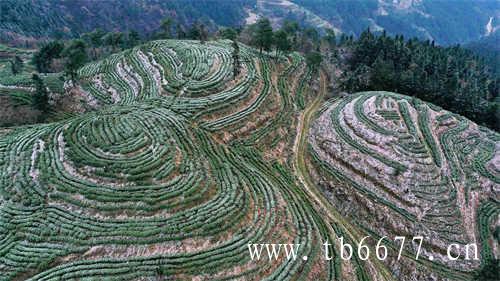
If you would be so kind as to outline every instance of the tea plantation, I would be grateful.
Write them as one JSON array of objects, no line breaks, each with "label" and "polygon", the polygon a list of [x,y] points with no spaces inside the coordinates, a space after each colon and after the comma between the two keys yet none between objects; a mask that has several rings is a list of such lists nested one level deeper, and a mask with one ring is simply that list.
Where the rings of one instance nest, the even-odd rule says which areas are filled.
[{"label": "tea plantation", "polygon": [[[88,64],[79,70],[77,89],[87,109],[85,113],[50,123],[0,129],[0,280],[409,280],[431,276],[437,280],[471,280],[473,271],[498,256],[498,230],[500,178],[500,136],[461,117],[416,99],[387,92],[364,92],[328,101],[319,109],[324,93],[325,76],[308,68],[303,57],[297,53],[278,56],[239,44],[241,72],[233,78],[233,49],[231,41],[223,40],[202,43],[195,41],[161,40],[148,43]],[[386,261],[355,257],[348,262],[340,259],[338,246],[329,246],[330,259],[325,258],[323,242],[343,236],[349,241],[354,241],[369,234],[374,242],[384,236],[426,236],[420,259],[414,260],[415,244],[405,248],[402,261],[396,261],[393,252]],[[247,243],[301,243],[297,259],[250,260]],[[480,261],[450,261],[445,258],[447,246],[452,243],[465,244],[477,242],[481,253]],[[305,166],[295,164],[298,155],[305,156]],[[392,250],[398,246],[388,240],[386,245]],[[304,112],[314,113],[311,121]],[[306,149],[300,144],[303,133]]]}]

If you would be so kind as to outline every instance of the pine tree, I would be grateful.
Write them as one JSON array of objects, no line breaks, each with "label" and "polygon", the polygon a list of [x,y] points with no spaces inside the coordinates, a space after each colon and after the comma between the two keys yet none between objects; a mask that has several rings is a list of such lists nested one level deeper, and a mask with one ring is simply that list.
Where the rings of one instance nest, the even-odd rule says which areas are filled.
[{"label": "pine tree", "polygon": [[238,35],[238,33],[232,28],[226,28],[222,30],[221,30],[220,34],[223,39],[235,40]]},{"label": "pine tree", "polygon": [[199,33],[199,39],[201,44],[203,44],[207,41],[208,37],[208,32],[205,27],[205,25],[201,23],[201,24],[198,25]]},{"label": "pine tree", "polygon": [[326,42],[327,42],[330,49],[331,50],[333,50],[335,48],[336,44],[336,37],[335,33],[333,29],[327,28],[326,30],[326,34],[324,38]]},{"label": "pine tree", "polygon": [[309,67],[310,67],[315,71],[317,71],[322,61],[322,57],[320,53],[315,51],[314,51],[307,54],[306,55],[306,62]]},{"label": "pine tree", "polygon": [[167,17],[161,21],[160,27],[161,31],[161,32],[160,36],[165,39],[167,39],[171,38],[171,27],[173,23],[173,21],[171,18]]},{"label": "pine tree", "polygon": [[198,26],[195,24],[193,24],[189,30],[187,36],[187,38],[195,40],[200,38],[200,32]]},{"label": "pine tree", "polygon": [[235,78],[239,75],[240,71],[240,67],[241,67],[240,63],[239,52],[239,46],[238,44],[234,39],[232,43],[233,51],[233,55],[232,53],[233,61],[233,78]]},{"label": "pine tree", "polygon": [[116,52],[118,48],[124,44],[124,37],[122,32],[109,32],[111,33],[107,33],[102,39],[105,45],[110,46],[113,52]]},{"label": "pine tree", "polygon": [[70,43],[68,47],[67,46],[63,52],[63,56],[66,58],[65,67],[65,74],[70,77],[71,80],[75,83],[76,81],[77,71],[83,64],[87,62],[86,46],[83,40],[77,39]]},{"label": "pine tree", "polygon": [[35,85],[35,91],[33,96],[32,103],[33,107],[34,107],[43,113],[46,113],[48,109],[48,99],[49,101],[48,93],[47,89],[43,81],[37,74],[33,74],[32,79]]},{"label": "pine tree", "polygon": [[13,60],[10,61],[11,67],[11,71],[13,75],[16,75],[23,71],[22,70],[24,66],[24,64],[22,60],[19,56],[15,55],[13,59]]},{"label": "pine tree", "polygon": [[269,51],[273,43],[273,30],[270,21],[266,18],[261,18],[256,24],[256,31],[254,36],[254,40],[255,44],[259,49],[259,50],[261,54],[263,50]]},{"label": "pine tree", "polygon": [[138,32],[134,30],[132,30],[128,32],[127,41],[127,47],[130,48],[131,48],[139,44],[140,44],[141,40],[140,36]]},{"label": "pine tree", "polygon": [[37,52],[33,55],[32,61],[36,68],[38,72],[45,73],[53,71],[51,66],[54,59],[60,58],[62,52],[64,48],[64,44],[59,41],[52,41],[45,45]]},{"label": "pine tree", "polygon": [[176,25],[176,29],[177,39],[183,39],[187,37],[185,36],[187,36],[185,31],[183,27],[183,26],[178,23]]},{"label": "pine tree", "polygon": [[288,52],[291,48],[291,44],[289,40],[288,39],[287,33],[283,30],[279,30],[275,32],[274,37],[275,46],[276,46],[277,57],[279,56],[280,52]]}]

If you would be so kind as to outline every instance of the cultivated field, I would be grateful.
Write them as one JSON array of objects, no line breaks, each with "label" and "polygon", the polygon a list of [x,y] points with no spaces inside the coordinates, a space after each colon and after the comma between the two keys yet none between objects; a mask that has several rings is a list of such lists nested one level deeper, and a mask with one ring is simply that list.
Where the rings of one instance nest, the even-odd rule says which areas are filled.
[{"label": "cultivated field", "polygon": [[[494,236],[498,230],[500,169],[500,136],[461,117],[410,97],[384,92],[360,93],[322,103],[326,90],[326,74],[308,69],[303,57],[297,53],[275,57],[240,44],[241,72],[234,78],[231,41],[220,40],[211,42],[165,40],[151,42],[86,65],[78,71],[80,80],[73,93],[80,96],[85,113],[56,122],[0,129],[0,280],[396,280],[393,273],[399,271],[400,280],[412,280],[413,276],[435,280],[471,280],[470,270],[479,268],[485,261],[499,256],[498,240]],[[329,249],[333,259],[325,260],[322,243],[342,235],[349,241],[358,240],[368,234],[376,241],[383,236],[426,236],[420,260],[414,261],[414,246],[406,248],[401,261],[394,260],[394,254],[384,262],[373,259],[341,261],[337,246]],[[301,243],[298,260],[250,261],[247,243]],[[443,258],[449,243],[467,244],[475,241],[481,248],[481,261],[450,261]],[[387,246],[392,249],[397,247],[388,241]]]},{"label": "cultivated field", "polygon": [[[81,92],[95,111],[55,123],[18,128],[0,137],[1,180],[2,192],[0,240],[2,256],[0,266],[1,280],[21,279],[40,280],[125,280],[171,277],[187,280],[241,279],[270,280],[332,278],[334,264],[319,259],[321,243],[328,235],[325,226],[294,182],[293,177],[278,161],[264,161],[263,157],[279,159],[276,155],[285,154],[283,147],[289,139],[281,128],[289,123],[293,101],[284,82],[294,73],[305,72],[304,62],[298,54],[276,59],[242,46],[242,73],[233,80],[230,43],[216,42],[204,45],[194,42],[158,41],[111,57],[101,62],[87,65],[80,71],[83,81]],[[250,262],[247,242],[302,243],[300,255],[308,255],[309,261]],[[270,149],[260,150],[255,148],[257,143]]]},{"label": "cultivated field", "polygon": [[[493,233],[498,229],[500,178],[500,136],[492,131],[479,127],[466,119],[414,98],[387,92],[362,92],[327,104],[314,122],[309,137],[311,162],[315,168],[313,175],[328,200],[357,227],[365,229],[375,241],[384,236],[390,237],[401,236],[413,237],[418,235],[426,237],[420,255],[451,280],[466,278],[455,274],[480,267],[480,261],[464,260],[466,244],[478,243],[483,261],[493,259],[493,253],[498,256],[498,242]],[[452,261],[447,256],[447,247],[455,243],[460,246],[453,248],[452,256],[462,255],[458,261]],[[418,243],[413,243],[409,256],[414,259]],[[418,276],[421,272],[407,272]],[[397,243],[391,246],[398,250]]]}]

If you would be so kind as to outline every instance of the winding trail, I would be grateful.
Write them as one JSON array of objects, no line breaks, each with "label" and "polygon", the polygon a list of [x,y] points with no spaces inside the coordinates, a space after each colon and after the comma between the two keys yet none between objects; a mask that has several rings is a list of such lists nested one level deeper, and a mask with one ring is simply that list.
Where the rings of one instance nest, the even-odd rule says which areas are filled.
[{"label": "winding trail", "polygon": [[[337,239],[336,235],[332,227],[332,223],[339,226],[349,237],[352,241],[359,242],[365,235],[360,232],[339,213],[325,198],[316,187],[308,172],[306,162],[308,133],[310,125],[314,118],[315,114],[321,105],[327,91],[327,76],[324,71],[320,71],[320,89],[314,101],[308,105],[304,111],[300,114],[297,126],[297,132],[293,147],[295,158],[293,162],[293,169],[300,185],[304,187],[306,192],[311,200],[316,211],[324,217],[327,221],[327,225],[330,231],[330,243],[335,244]],[[386,266],[380,261],[372,256],[370,256],[370,263],[381,276],[371,276],[376,280],[395,280]]]}]

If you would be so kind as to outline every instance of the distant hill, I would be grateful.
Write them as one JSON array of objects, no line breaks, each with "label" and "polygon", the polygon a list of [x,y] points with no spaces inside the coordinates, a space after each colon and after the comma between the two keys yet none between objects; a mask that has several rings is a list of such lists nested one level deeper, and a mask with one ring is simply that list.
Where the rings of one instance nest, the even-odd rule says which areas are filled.
[{"label": "distant hill", "polygon": [[418,37],[424,39],[434,40],[439,44],[446,45],[477,40],[482,36],[487,35],[500,27],[500,2],[496,0],[473,1],[469,0],[442,1],[422,0],[292,0],[257,0],[256,14],[272,17],[276,23],[285,18],[292,18],[308,25],[327,27],[349,34],[358,35],[369,26],[374,31],[385,29],[390,34],[402,34],[408,37]]},{"label": "distant hill", "polygon": [[225,1],[203,0],[164,1],[156,0],[137,0],[105,1],[79,0],[70,1],[48,0],[41,1],[37,0],[30,1],[26,0],[1,0],[0,5],[0,40],[21,42],[43,37],[55,37],[59,36],[70,37],[75,36],[83,32],[87,32],[99,27],[108,30],[126,30],[133,29],[143,33],[151,32],[158,28],[161,20],[168,16],[183,24],[189,24],[199,19],[219,25],[237,25],[242,24],[246,14],[243,7],[254,4],[253,0],[237,0]]},{"label": "distant hill", "polygon": [[56,0],[1,0],[0,5],[0,41],[18,45],[46,37],[72,37],[99,27],[108,30],[125,31],[133,29],[143,33],[149,33],[157,29],[162,19],[169,16],[182,25],[189,26],[196,20],[201,20],[214,26],[231,26],[236,27],[253,22],[260,17],[269,17],[276,27],[285,19],[298,20],[301,24],[321,28],[332,28],[337,32],[358,35],[369,26],[374,31],[385,29],[390,34],[402,34],[407,37],[418,37],[424,39],[435,40],[437,44],[446,45],[474,41],[493,33],[500,28],[500,2],[496,0],[483,0],[479,1],[465,0],[447,1],[413,0],[255,0],[169,0],[165,1],[155,0],[92,1],[88,0],[61,1]]}]

